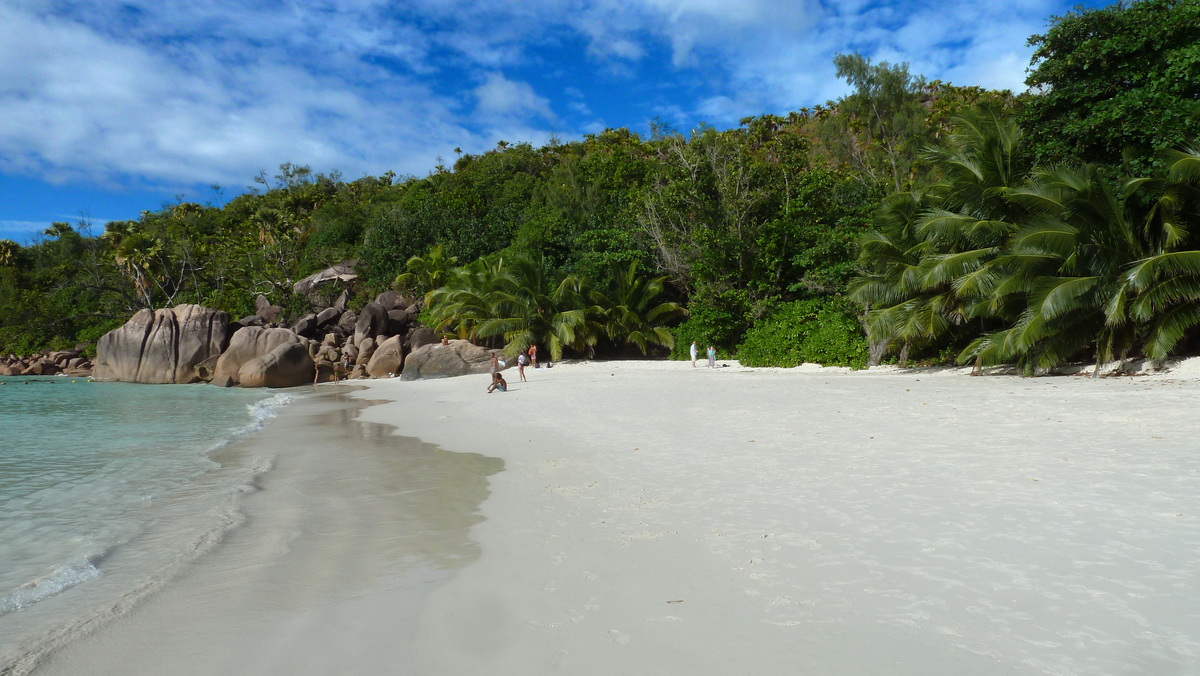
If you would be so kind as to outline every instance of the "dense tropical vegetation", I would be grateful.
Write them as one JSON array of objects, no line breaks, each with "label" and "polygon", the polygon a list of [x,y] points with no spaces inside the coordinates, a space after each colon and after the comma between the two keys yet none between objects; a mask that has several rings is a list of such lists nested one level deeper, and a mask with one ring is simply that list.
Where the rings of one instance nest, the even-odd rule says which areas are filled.
[{"label": "dense tropical vegetation", "polygon": [[103,225],[56,223],[30,244],[0,241],[0,350],[22,352],[95,339],[139,310],[190,301],[248,316],[260,294],[295,317],[309,311],[311,300],[292,291],[293,282],[342,260],[357,260],[353,308],[391,287],[425,298],[421,320],[436,329],[515,352],[535,342],[550,356],[684,356],[692,340],[753,365],[792,365],[805,361],[860,366],[886,359],[1017,365],[1030,374],[1071,361],[1163,358],[1200,348],[1200,85],[1200,1],[1144,0],[1055,16],[1044,34],[1031,37],[1030,91],[1021,95],[925,80],[901,65],[873,62],[854,53],[836,57],[837,74],[851,86],[848,95],[814,108],[744,119],[734,130],[699,127],[684,134],[656,121],[645,138],[621,128],[541,147],[503,142],[480,155],[462,154],[423,177],[365,177],[351,181],[288,163],[227,203],[215,185],[212,204],[175,203],[133,219]]}]

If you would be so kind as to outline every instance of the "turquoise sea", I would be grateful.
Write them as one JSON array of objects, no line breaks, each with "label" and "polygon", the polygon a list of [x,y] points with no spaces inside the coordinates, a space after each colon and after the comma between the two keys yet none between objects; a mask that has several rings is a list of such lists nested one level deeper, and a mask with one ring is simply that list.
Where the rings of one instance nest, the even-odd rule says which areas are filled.
[{"label": "turquoise sea", "polygon": [[167,578],[173,568],[195,556],[236,522],[233,498],[258,470],[251,454],[234,452],[231,443],[255,431],[296,395],[258,390],[225,389],[203,385],[143,385],[91,382],[85,379],[0,377],[0,671],[27,652],[117,614]]}]

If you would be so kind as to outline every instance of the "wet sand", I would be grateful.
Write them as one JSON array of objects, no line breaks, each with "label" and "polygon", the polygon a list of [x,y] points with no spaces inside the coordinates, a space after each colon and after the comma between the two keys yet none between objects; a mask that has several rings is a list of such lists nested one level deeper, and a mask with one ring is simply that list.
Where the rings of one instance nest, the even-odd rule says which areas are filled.
[{"label": "wet sand", "polygon": [[845,371],[834,369],[693,369],[686,363],[621,362],[565,365],[533,372],[506,393],[485,394],[486,376],[415,382],[373,381],[362,396],[395,400],[364,411],[365,420],[398,424],[398,431],[448,449],[477,451],[503,459],[506,471],[492,476],[482,520],[470,530],[483,555],[428,595],[417,621],[413,672],[420,674],[1061,674],[1200,674],[1200,383],[1190,371],[1132,379],[970,377],[957,372]]},{"label": "wet sand", "polygon": [[478,556],[478,546],[468,539],[468,528],[480,519],[476,509],[487,493],[486,477],[503,469],[501,461],[472,453],[451,453],[394,433],[392,426],[356,421],[358,411],[370,402],[348,398],[349,388],[322,388],[322,395],[298,400],[247,442],[223,450],[224,461],[269,465],[237,500],[238,524],[211,551],[190,563],[160,589],[125,614],[76,639],[44,660],[34,672],[40,675],[363,674],[414,673],[411,648],[418,610],[428,592]]}]

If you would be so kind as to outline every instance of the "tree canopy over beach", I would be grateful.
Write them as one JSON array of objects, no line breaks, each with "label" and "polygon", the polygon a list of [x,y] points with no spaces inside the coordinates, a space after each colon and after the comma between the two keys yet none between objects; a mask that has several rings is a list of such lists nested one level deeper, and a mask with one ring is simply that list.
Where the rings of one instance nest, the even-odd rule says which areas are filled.
[{"label": "tree canopy over beach", "polygon": [[483,154],[464,154],[421,177],[369,176],[353,180],[286,163],[255,178],[254,189],[222,204],[175,203],[124,222],[55,224],[33,243],[0,242],[0,349],[21,352],[97,339],[141,308],[193,302],[241,316],[253,314],[260,293],[295,317],[311,309],[291,285],[305,276],[344,260],[358,260],[357,307],[388,287],[426,297],[425,320],[467,337],[512,348],[537,341],[558,355],[682,354],[693,339],[753,363],[784,365],[806,359],[853,366],[888,358],[1019,364],[1031,372],[1071,360],[1160,359],[1195,348],[1200,334],[1200,183],[1200,4],[1190,0],[1145,0],[1055,16],[1045,33],[1029,39],[1036,48],[1024,94],[926,80],[903,65],[843,53],[834,61],[850,92],[821,106],[746,118],[732,130],[700,126],[684,133],[656,120],[646,137],[618,128],[541,146],[501,141]]}]

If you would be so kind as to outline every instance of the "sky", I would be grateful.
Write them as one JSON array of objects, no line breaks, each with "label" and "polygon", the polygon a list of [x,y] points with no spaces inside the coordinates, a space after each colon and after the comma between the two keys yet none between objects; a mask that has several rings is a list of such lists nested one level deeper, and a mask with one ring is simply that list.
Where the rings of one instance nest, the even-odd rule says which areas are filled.
[{"label": "sky", "polygon": [[109,220],[132,219],[177,200],[222,204],[286,161],[352,179],[371,174],[426,175],[441,159],[449,166],[460,152],[481,153],[501,140],[541,145],[553,137],[565,142],[608,128],[625,127],[644,135],[655,117],[684,132],[703,122],[718,128],[735,127],[741,117],[789,111],[835,99],[847,91],[831,65],[834,54],[856,51],[877,61],[907,62],[914,73],[959,84],[1022,91],[1032,51],[1026,40],[1076,4],[1075,0],[543,0],[278,1],[233,2],[182,0],[0,0],[0,237],[29,243],[53,221],[89,222],[98,233]]}]

